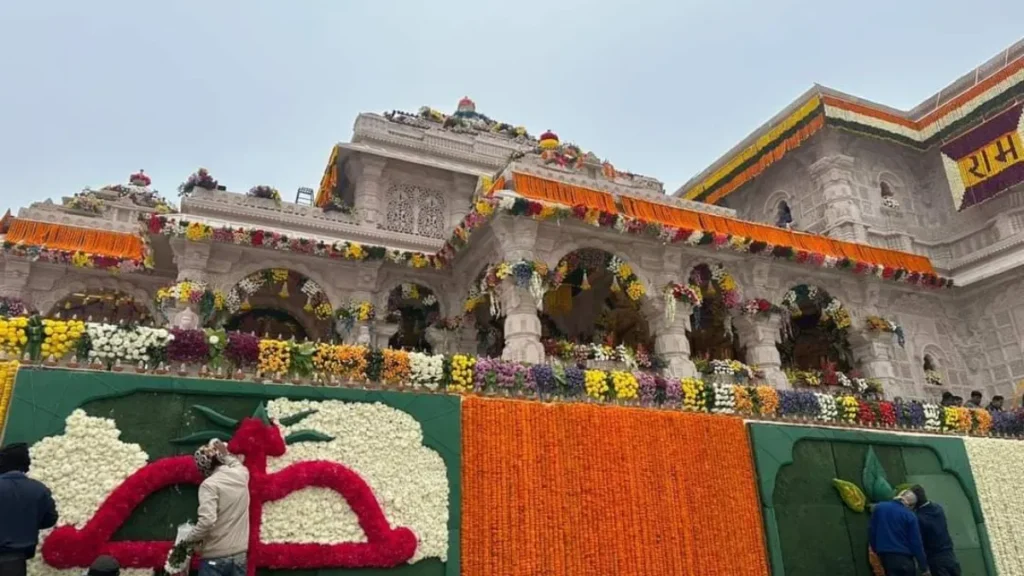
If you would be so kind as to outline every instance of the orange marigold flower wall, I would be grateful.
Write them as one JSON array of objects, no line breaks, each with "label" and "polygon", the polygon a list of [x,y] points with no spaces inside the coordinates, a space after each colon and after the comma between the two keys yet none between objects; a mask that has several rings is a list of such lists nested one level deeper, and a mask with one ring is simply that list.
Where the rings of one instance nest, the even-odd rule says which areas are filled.
[{"label": "orange marigold flower wall", "polygon": [[461,573],[476,576],[599,576],[625,574],[632,576],[767,576],[769,572],[750,445],[742,419],[708,415],[577,404],[559,404],[468,398],[463,402],[462,507]]}]

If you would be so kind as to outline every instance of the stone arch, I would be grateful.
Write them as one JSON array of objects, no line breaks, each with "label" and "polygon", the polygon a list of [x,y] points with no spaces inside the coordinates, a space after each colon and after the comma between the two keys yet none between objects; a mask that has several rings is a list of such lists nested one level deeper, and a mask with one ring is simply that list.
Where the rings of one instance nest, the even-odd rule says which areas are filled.
[{"label": "stone arch", "polygon": [[[273,261],[263,264],[249,264],[238,269],[246,273],[241,275],[233,271],[231,278],[238,278],[228,285],[222,279],[219,284],[226,297],[225,309],[221,319],[230,329],[253,330],[245,318],[250,317],[252,323],[272,325],[261,330],[271,332],[280,331],[280,326],[274,329],[276,312],[283,313],[296,323],[309,339],[325,339],[333,336],[334,315],[337,311],[337,306],[326,286],[317,277],[323,278],[317,274],[312,277],[307,274],[309,267],[278,261]],[[255,289],[243,289],[243,283],[254,276],[257,282]],[[264,309],[271,312],[261,317],[251,317],[249,309],[257,310]],[[270,277],[277,270],[288,271],[287,277],[282,280]],[[321,289],[316,292],[306,292],[307,280],[311,281]],[[291,330],[289,322],[284,322],[285,331]],[[329,308],[320,308],[325,303]],[[263,276],[264,271],[270,275]]]},{"label": "stone arch", "polygon": [[727,267],[722,263],[711,260],[701,260],[693,263],[679,281],[698,287],[702,297],[701,306],[692,308],[687,329],[687,335],[694,358],[725,359],[733,359],[743,361],[745,355],[732,326],[732,310],[740,306],[743,300],[739,285]]},{"label": "stone arch", "polygon": [[416,284],[428,289],[434,294],[438,301],[439,311],[441,317],[445,317],[452,313],[452,307],[440,283],[433,279],[428,279],[420,277],[411,277],[398,275],[389,278],[380,284],[376,295],[374,304],[378,310],[385,310],[391,293],[398,287],[404,284]]},{"label": "stone arch", "polygon": [[337,308],[342,300],[334,288],[333,283],[329,283],[323,274],[302,262],[288,259],[278,258],[244,263],[234,267],[226,274],[211,282],[211,288],[220,290],[227,293],[246,277],[261,270],[276,269],[288,269],[314,281],[322,288],[333,308]]},{"label": "stone arch", "polygon": [[779,205],[784,202],[793,213],[794,199],[792,194],[784,190],[777,190],[769,195],[762,208],[762,214],[765,222],[775,224]]},{"label": "stone arch", "polygon": [[[915,358],[917,366],[914,371],[920,370],[926,383],[945,385],[949,383],[949,361],[945,352],[941,347],[934,343],[927,343],[920,348],[921,354],[919,358]],[[930,381],[930,379],[929,370],[936,371],[943,381],[939,382]]]},{"label": "stone arch", "polygon": [[[647,290],[647,297],[660,290],[663,286],[654,286],[654,276],[637,264],[641,261],[638,254],[632,254],[618,246],[610,243],[602,246],[600,241],[593,239],[573,239],[558,246],[550,252],[545,260],[550,270],[554,271],[563,259],[571,253],[586,249],[602,251],[617,257],[629,265]],[[629,247],[636,247],[636,242]]]},{"label": "stone arch", "polygon": [[[847,370],[852,369],[855,361],[848,338],[853,320],[841,299],[827,289],[813,282],[798,283],[792,282],[779,299],[772,301],[784,311],[784,337],[778,345],[784,363],[805,370],[817,370],[823,358],[837,364],[839,369]],[[839,305],[835,312],[826,312],[833,301]]]},{"label": "stone arch", "polygon": [[151,317],[157,319],[162,317],[152,294],[146,289],[125,280],[108,275],[103,277],[85,278],[76,279],[69,282],[57,282],[53,288],[43,293],[37,293],[32,296],[31,303],[40,313],[48,316],[55,312],[54,307],[70,295],[78,292],[103,291],[114,291],[123,293],[132,297],[135,302],[145,307]]}]

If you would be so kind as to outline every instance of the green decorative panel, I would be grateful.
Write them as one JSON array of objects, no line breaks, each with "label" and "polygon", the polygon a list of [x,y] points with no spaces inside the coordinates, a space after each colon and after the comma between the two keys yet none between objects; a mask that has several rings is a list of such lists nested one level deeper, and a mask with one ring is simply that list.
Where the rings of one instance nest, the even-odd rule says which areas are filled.
[{"label": "green decorative panel", "polygon": [[[379,403],[410,415],[422,429],[422,445],[436,452],[442,459],[448,482],[448,537],[447,562],[434,557],[388,569],[325,569],[314,571],[259,570],[259,574],[378,575],[411,576],[459,576],[461,439],[460,398],[455,396],[283,385],[262,385],[240,382],[115,373],[22,369],[18,375],[3,441],[35,443],[44,438],[65,434],[65,420],[75,409],[83,409],[87,415],[111,419],[117,424],[122,442],[138,444],[149,457],[150,462],[163,457],[191,454],[196,444],[178,445],[170,440],[213,428],[210,420],[192,408],[199,404],[235,420],[252,416],[259,405],[275,400],[354,403]],[[148,496],[110,540],[173,540],[177,525],[196,517],[197,487],[189,485],[167,487]]]},{"label": "green decorative panel", "polygon": [[963,442],[957,438],[764,424],[749,424],[773,576],[872,576],[867,556],[869,515],[857,513],[845,506],[832,484],[833,478],[849,481],[864,489],[862,475],[869,450],[874,452],[892,486],[907,483],[921,483],[932,499],[946,509],[951,533],[965,574],[980,576],[996,574],[987,540],[975,484]]}]

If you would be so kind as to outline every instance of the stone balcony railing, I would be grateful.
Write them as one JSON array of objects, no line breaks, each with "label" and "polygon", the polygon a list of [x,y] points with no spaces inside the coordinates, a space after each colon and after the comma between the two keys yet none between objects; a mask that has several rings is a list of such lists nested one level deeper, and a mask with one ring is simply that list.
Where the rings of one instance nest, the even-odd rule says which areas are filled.
[{"label": "stone balcony railing", "polygon": [[34,203],[27,207],[19,209],[17,216],[20,219],[31,220],[76,227],[102,230],[123,233],[134,233],[139,231],[138,214],[146,209],[129,204],[123,206],[119,205],[108,205],[103,213],[95,214],[77,210],[46,200],[47,201]]},{"label": "stone balcony railing", "polygon": [[483,132],[473,134],[459,133],[441,129],[440,125],[436,125],[426,122],[421,125],[393,122],[376,113],[362,113],[356,118],[352,143],[371,141],[417,150],[429,156],[440,156],[498,168],[504,166],[513,153],[529,149],[530,147],[508,138]]}]

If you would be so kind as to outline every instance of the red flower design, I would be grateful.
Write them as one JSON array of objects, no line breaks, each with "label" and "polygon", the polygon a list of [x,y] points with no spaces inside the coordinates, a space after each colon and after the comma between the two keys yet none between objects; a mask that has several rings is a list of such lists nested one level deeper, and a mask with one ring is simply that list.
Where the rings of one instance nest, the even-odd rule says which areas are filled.
[{"label": "red flower design", "polygon": [[253,246],[262,246],[264,239],[264,232],[261,230],[256,230],[252,232],[251,238],[251,242]]},{"label": "red flower design", "polygon": [[[255,418],[249,418],[242,421],[228,445],[231,452],[245,456],[245,465],[250,473],[250,533],[248,575],[253,576],[257,568],[290,569],[393,567],[408,561],[415,553],[417,542],[415,534],[406,527],[392,528],[371,489],[357,473],[338,463],[323,461],[299,462],[271,475],[266,472],[267,456],[282,456],[287,448],[278,428]],[[191,455],[159,459],[136,471],[108,496],[92,519],[81,530],[71,526],[62,526],[54,530],[42,544],[42,558],[54,568],[88,567],[101,553],[113,556],[126,568],[161,568],[174,542],[169,541],[111,542],[110,538],[145,498],[156,491],[177,484],[199,484],[202,480]],[[326,545],[319,544],[265,543],[260,541],[263,505],[307,487],[323,487],[333,489],[344,497],[355,514],[366,536],[366,542],[352,542]]]}]

